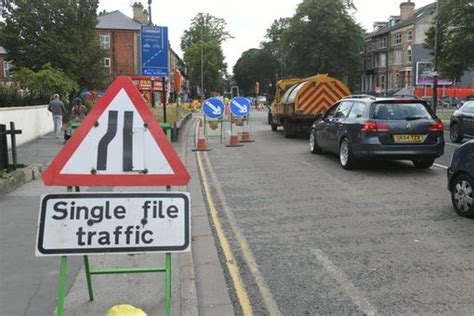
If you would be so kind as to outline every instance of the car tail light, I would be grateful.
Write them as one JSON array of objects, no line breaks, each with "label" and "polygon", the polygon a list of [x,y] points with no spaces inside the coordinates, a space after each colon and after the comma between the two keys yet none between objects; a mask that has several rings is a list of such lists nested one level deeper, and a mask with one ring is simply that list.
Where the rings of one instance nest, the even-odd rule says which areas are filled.
[{"label": "car tail light", "polygon": [[390,128],[388,124],[384,123],[372,122],[365,122],[367,123],[363,124],[361,130],[365,132],[388,132]]},{"label": "car tail light", "polygon": [[428,126],[428,130],[432,132],[436,132],[443,131],[444,129],[444,124],[441,122],[433,122]]}]

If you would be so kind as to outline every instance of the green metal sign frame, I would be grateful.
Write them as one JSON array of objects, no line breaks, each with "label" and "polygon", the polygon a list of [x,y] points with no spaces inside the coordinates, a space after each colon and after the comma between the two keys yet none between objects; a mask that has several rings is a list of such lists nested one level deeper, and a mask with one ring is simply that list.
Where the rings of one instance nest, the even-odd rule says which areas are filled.
[{"label": "green metal sign frame", "polygon": [[[171,253],[165,253],[165,266],[157,267],[118,268],[91,269],[89,262],[89,258],[87,255],[83,256],[88,292],[90,301],[94,300],[92,277],[93,275],[108,274],[142,273],[148,273],[165,272],[165,316],[171,316],[171,310],[172,272],[172,260]],[[60,273],[58,290],[57,311],[57,316],[63,316],[64,314],[65,293],[67,280],[67,269],[68,265],[67,260],[67,256],[62,256],[60,264]],[[160,125],[164,130],[169,141],[171,141],[171,125],[168,123],[161,123]],[[67,187],[67,192],[80,192],[80,187]],[[167,186],[165,191],[171,191],[171,187]]]}]

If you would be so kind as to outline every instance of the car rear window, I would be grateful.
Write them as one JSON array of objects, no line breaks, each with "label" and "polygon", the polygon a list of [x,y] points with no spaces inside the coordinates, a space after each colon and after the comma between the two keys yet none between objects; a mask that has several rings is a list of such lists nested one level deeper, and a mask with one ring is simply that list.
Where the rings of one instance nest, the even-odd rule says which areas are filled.
[{"label": "car rear window", "polygon": [[428,110],[423,103],[398,103],[385,102],[381,103],[374,103],[371,112],[371,119],[390,120],[405,120],[428,119],[433,119],[434,117]]}]

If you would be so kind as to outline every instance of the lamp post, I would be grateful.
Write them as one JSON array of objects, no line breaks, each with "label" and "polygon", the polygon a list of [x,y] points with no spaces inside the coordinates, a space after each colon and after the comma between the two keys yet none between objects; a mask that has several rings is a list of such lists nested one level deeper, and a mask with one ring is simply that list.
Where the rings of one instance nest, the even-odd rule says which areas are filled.
[{"label": "lamp post", "polygon": [[204,48],[203,50],[204,40],[204,16],[202,16],[201,35],[201,94],[203,98],[204,99],[203,78],[203,72],[204,68],[203,61],[204,61],[203,54]]},{"label": "lamp post", "polygon": [[434,55],[433,76],[433,109],[436,114],[438,96],[437,92],[438,84],[438,47],[439,25],[439,12],[440,0],[437,0],[436,5],[436,22],[435,26],[434,47]]}]

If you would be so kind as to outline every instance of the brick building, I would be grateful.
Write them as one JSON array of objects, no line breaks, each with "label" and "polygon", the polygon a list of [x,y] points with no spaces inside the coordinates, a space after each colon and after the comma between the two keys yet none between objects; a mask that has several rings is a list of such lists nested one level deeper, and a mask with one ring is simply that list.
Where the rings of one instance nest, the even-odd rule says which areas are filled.
[{"label": "brick building", "polygon": [[0,46],[0,82],[4,83],[10,81],[10,76],[9,69],[11,68],[12,64],[6,60],[7,53],[5,49],[4,48]]},{"label": "brick building", "polygon": [[[140,47],[140,29],[142,24],[149,24],[149,14],[142,4],[135,2],[132,7],[133,9],[133,19],[119,11],[105,12],[100,13],[98,17],[98,23],[96,27],[97,36],[101,47],[108,51],[103,63],[108,70],[111,80],[120,75],[137,75],[141,74]],[[183,88],[187,87],[187,80],[182,80],[182,87],[178,87],[174,84],[177,77],[181,76],[186,79],[186,69],[182,60],[169,44],[169,76],[171,93],[175,95]]]}]

